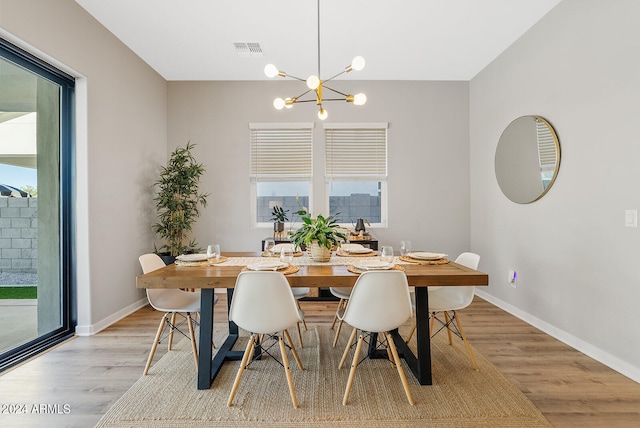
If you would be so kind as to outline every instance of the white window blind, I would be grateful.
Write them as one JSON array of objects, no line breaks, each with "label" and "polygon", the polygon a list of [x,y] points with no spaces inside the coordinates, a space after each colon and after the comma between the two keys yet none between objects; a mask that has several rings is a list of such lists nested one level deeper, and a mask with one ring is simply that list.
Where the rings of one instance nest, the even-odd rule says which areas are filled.
[{"label": "white window blind", "polygon": [[547,124],[539,119],[536,119],[536,124],[539,160],[541,169],[550,168],[555,168],[557,160],[556,149],[556,142]]},{"label": "white window blind", "polygon": [[328,180],[345,179],[349,180],[360,179],[369,180],[373,179],[385,181],[387,177],[387,123],[377,123],[375,124],[325,124],[326,144],[326,176]]},{"label": "white window blind", "polygon": [[313,123],[301,123],[299,124],[250,124],[251,163],[250,168],[251,180],[256,181],[297,181],[311,179],[312,175],[312,135]]}]

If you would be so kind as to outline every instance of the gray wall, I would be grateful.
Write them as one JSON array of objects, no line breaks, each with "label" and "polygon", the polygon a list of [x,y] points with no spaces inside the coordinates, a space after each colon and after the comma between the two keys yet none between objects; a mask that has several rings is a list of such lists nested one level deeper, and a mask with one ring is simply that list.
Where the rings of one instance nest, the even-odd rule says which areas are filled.
[{"label": "gray wall", "polygon": [[144,290],[135,289],[135,276],[141,273],[137,256],[153,250],[151,227],[154,216],[151,187],[160,166],[167,159],[166,120],[167,116],[166,81],[161,77],[72,0],[0,0],[0,35],[57,66],[76,78],[76,198],[74,202],[76,209],[75,233],[77,240],[75,272],[78,283],[78,333],[89,334],[102,329],[145,302]]},{"label": "gray wall", "polygon": [[[414,249],[439,251],[454,255],[469,249],[469,165],[468,142],[468,82],[349,81],[335,83],[336,89],[348,92],[366,92],[368,99],[366,105],[359,107],[344,103],[330,103],[326,105],[329,115],[327,122],[389,122],[388,136],[389,214],[388,228],[367,228],[384,245],[392,245],[399,251],[400,239],[412,239]],[[317,119],[315,106],[304,104],[280,111],[271,107],[274,97],[301,92],[300,82],[169,82],[169,150],[188,141],[197,144],[195,151],[197,158],[207,166],[202,189],[211,194],[209,205],[194,229],[200,246],[216,241],[224,250],[259,250],[261,239],[273,234],[273,228],[251,229],[249,166],[249,122],[314,122],[314,170],[313,213],[328,214],[329,208],[324,206],[325,189],[324,176],[324,142],[322,122]]]},{"label": "gray wall", "polygon": [[[640,381],[640,314],[637,304],[640,299],[640,228],[624,228],[624,210],[640,208],[640,197],[637,186],[640,182],[638,120],[640,113],[640,84],[639,27],[640,3],[636,0],[563,0],[556,8],[470,82],[471,190],[471,248],[482,255],[481,268],[490,275],[490,288],[482,290],[495,302],[575,347],[635,379]],[[505,127],[514,119],[523,115],[539,115],[548,119],[557,131],[562,151],[561,167],[556,182],[547,195],[537,202],[526,205],[515,204],[502,195],[495,178],[493,161],[498,140]],[[518,281],[515,289],[506,283],[509,268],[518,271]]]}]

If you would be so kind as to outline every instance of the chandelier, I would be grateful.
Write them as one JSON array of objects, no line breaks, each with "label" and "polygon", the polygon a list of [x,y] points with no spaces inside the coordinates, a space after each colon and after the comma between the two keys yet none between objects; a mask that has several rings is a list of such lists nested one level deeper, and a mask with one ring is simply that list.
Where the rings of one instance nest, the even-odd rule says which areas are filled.
[{"label": "chandelier", "polygon": [[[317,4],[318,62],[318,70],[317,75],[311,75],[306,79],[301,78],[286,74],[284,71],[280,71],[275,65],[269,64],[265,66],[264,71],[267,77],[272,78],[278,76],[284,78],[288,77],[297,80],[306,82],[308,90],[295,97],[284,98],[276,98],[273,103],[274,107],[279,110],[286,108],[292,108],[295,103],[314,102],[319,106],[318,116],[321,120],[325,120],[328,114],[322,103],[329,101],[344,101],[358,105],[362,105],[366,103],[366,94],[360,93],[355,95],[343,93],[327,86],[325,84],[343,74],[348,73],[354,70],[359,71],[363,69],[365,65],[364,57],[356,56],[351,63],[340,72],[328,79],[321,80],[320,67],[320,5],[318,0]],[[323,90],[331,91],[333,98],[323,98]],[[315,98],[307,99],[301,98],[311,93],[315,93]]]}]

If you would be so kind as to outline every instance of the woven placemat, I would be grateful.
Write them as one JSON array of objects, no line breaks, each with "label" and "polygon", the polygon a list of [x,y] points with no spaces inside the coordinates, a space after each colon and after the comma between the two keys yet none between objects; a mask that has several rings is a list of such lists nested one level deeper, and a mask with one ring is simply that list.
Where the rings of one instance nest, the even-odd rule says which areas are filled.
[{"label": "woven placemat", "polygon": [[194,267],[199,266],[208,266],[222,263],[228,260],[228,257],[224,256],[220,256],[220,258],[216,260],[212,259],[205,260],[201,261],[186,261],[176,260],[175,263],[178,266],[190,266]]},{"label": "woven placemat", "polygon": [[445,264],[449,263],[449,259],[445,258],[443,258],[435,260],[420,260],[412,258],[408,256],[399,256],[399,260],[401,260],[410,263],[424,265],[438,265]]},{"label": "woven placemat", "polygon": [[[366,270],[360,269],[353,265],[348,265],[347,268],[349,272],[359,274],[364,272],[368,270]],[[398,265],[394,265],[390,270],[394,270],[403,271],[405,270],[402,266]]]},{"label": "woven placemat", "polygon": [[[299,267],[295,265],[290,265],[284,269],[280,269],[276,271],[280,273],[287,275],[288,274],[290,274],[295,273],[299,271]],[[244,271],[249,271],[252,270],[247,267],[245,267],[241,270]]]},{"label": "woven placemat", "polygon": [[[270,253],[269,251],[265,251],[261,253],[262,257],[280,257],[280,254],[278,253]],[[303,252],[301,251],[297,251],[299,252],[294,252],[293,255],[295,257],[299,257],[303,256]]]},{"label": "woven placemat", "polygon": [[368,253],[361,253],[345,252],[340,249],[335,253],[337,256],[350,257],[371,257],[379,255],[376,251],[372,251]]}]

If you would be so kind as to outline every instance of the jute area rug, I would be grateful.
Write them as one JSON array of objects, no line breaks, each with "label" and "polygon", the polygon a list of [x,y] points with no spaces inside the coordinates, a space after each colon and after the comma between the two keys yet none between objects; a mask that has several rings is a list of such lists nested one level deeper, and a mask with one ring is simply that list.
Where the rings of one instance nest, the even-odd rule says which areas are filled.
[{"label": "jute area rug", "polygon": [[[289,353],[290,366],[299,404],[297,410],[292,406],[284,370],[274,359],[266,358],[251,363],[244,374],[232,407],[226,404],[240,361],[226,362],[209,390],[196,390],[196,370],[188,340],[185,339],[153,365],[148,375],[140,378],[131,388],[100,420],[97,427],[189,427],[193,426],[220,427],[274,426],[281,427],[499,427],[547,427],[551,426],[535,406],[489,362],[476,352],[480,372],[474,371],[461,341],[457,340],[450,347],[443,332],[432,340],[433,386],[421,386],[405,364],[404,368],[416,404],[412,407],[408,402],[396,370],[388,360],[365,360],[358,366],[348,404],[343,406],[342,401],[353,353],[349,354],[348,363],[341,370],[337,368],[351,329],[345,325],[337,346],[332,349],[333,331],[326,325],[310,325],[304,336],[304,348],[299,347],[294,328],[291,333],[304,367],[301,371]],[[222,343],[225,325],[216,326],[214,341]],[[247,337],[241,337],[236,345],[237,349],[245,350]]]}]

